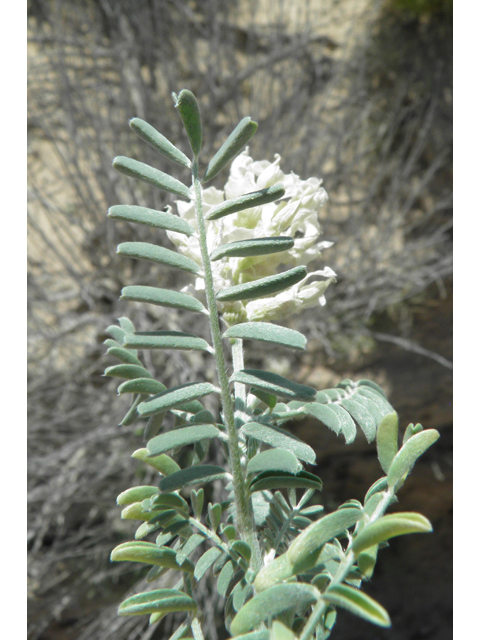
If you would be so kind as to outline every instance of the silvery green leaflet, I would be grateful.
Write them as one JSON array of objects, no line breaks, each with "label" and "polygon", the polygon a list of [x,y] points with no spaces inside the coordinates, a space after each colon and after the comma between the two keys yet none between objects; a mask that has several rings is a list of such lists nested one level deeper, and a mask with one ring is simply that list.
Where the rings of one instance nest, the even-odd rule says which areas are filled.
[{"label": "silvery green leaflet", "polygon": [[[379,547],[397,535],[432,531],[429,521],[418,513],[385,514],[420,455],[438,439],[438,432],[409,424],[399,446],[398,417],[381,388],[369,380],[344,380],[334,388],[320,390],[273,373],[244,365],[250,349],[273,343],[280,349],[305,350],[306,338],[297,331],[271,322],[325,302],[324,293],[336,274],[329,268],[310,272],[307,265],[332,243],[319,242],[318,208],[328,199],[320,181],[281,173],[278,160],[254,162],[244,150],[258,125],[245,116],[201,172],[199,161],[203,138],[200,113],[196,97],[186,89],[173,97],[191,148],[190,158],[146,122],[136,117],[129,123],[134,131],[160,154],[186,171],[183,181],[125,155],[114,159],[114,167],[125,175],[177,196],[178,215],[129,204],[113,205],[109,217],[152,228],[151,242],[124,242],[117,248],[120,255],[192,274],[194,282],[187,290],[177,291],[132,283],[122,289],[123,300],[172,308],[193,314],[209,324],[210,339],[165,328],[141,332],[125,317],[109,328],[108,353],[117,360],[104,374],[119,379],[118,393],[131,395],[131,406],[121,424],[142,424],[147,445],[134,451],[133,458],[159,472],[155,485],[126,488],[118,497],[122,518],[139,521],[133,540],[124,542],[112,550],[111,561],[143,563],[150,588],[126,599],[119,607],[119,615],[148,615],[152,625],[173,611],[185,618],[171,638],[204,638],[196,596],[204,580],[213,574],[223,606],[225,626],[231,637],[255,640],[325,640],[333,631],[337,613],[343,609],[384,628],[391,624],[386,610],[361,590],[363,581],[372,577]],[[377,446],[380,477],[366,493],[364,501],[350,500],[327,514],[321,504],[322,482],[315,472],[316,452],[287,429],[290,421],[308,416],[317,419],[319,428],[330,428],[348,443],[361,436]],[[202,350],[216,372],[214,382],[196,379],[169,389],[144,364],[142,352],[152,350]],[[204,499],[211,482],[223,483],[224,501],[213,504]],[[224,191],[203,186],[228,166],[231,172]],[[210,446],[226,451],[224,466],[208,463]],[[184,447],[191,447],[191,465],[181,469],[175,455]],[[166,232],[178,251],[155,245],[155,234]],[[218,399],[219,412],[215,415],[205,408],[204,399],[212,394]],[[176,578],[163,578],[166,572],[176,573]]]}]

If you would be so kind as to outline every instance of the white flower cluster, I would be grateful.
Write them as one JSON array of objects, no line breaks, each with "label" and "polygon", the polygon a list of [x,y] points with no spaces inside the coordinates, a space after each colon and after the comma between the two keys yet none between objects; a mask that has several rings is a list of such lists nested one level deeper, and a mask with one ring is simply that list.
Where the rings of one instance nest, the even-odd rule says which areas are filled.
[{"label": "white flower cluster", "polygon": [[[237,241],[274,236],[292,236],[295,240],[295,246],[290,250],[267,255],[241,258],[226,257],[212,263],[215,290],[219,291],[228,287],[276,274],[281,264],[288,268],[307,264],[320,256],[320,251],[331,246],[332,242],[318,241],[321,231],[317,211],[328,199],[327,193],[321,185],[322,181],[314,178],[303,181],[293,173],[286,175],[279,169],[280,156],[276,155],[274,162],[253,160],[248,154],[248,148],[232,162],[229,178],[223,191],[210,187],[202,191],[203,211],[206,216],[210,209],[226,200],[282,183],[285,189],[284,197],[275,202],[241,211],[213,221],[206,221],[208,247],[210,252],[224,244]],[[300,282],[279,294],[251,301],[222,303],[221,309],[225,321],[230,325],[245,321],[268,321],[289,316],[303,309],[325,304],[324,292],[336,275],[331,268],[311,272]],[[202,264],[199,244],[195,236],[188,237],[174,232],[167,232],[170,238],[180,251],[200,265]],[[176,201],[179,215],[197,229],[194,202]],[[204,280],[198,277],[195,284],[196,293],[204,290]],[[319,276],[326,279],[318,280]]]}]

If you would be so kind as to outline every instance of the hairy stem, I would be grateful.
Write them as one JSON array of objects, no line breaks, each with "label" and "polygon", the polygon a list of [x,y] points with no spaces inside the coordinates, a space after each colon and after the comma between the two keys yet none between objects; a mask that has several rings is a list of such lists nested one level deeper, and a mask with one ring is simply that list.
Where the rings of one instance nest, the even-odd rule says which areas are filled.
[{"label": "hairy stem", "polygon": [[228,447],[230,467],[233,478],[233,484],[237,515],[237,523],[241,537],[251,546],[254,558],[258,544],[253,517],[251,513],[242,464],[238,436],[235,424],[234,403],[230,392],[225,355],[220,328],[211,266],[207,244],[205,222],[202,209],[201,188],[200,181],[198,177],[198,163],[196,158],[192,165],[193,180],[195,192],[195,208],[205,281],[205,288],[212,340],[219,384],[221,392],[221,399],[224,419],[229,441]]},{"label": "hairy stem", "polygon": [[[244,384],[236,382],[234,384],[235,406],[235,416],[238,422],[237,427],[243,423],[243,420],[239,419],[238,414],[244,412],[246,408],[246,388]],[[244,369],[243,340],[239,339],[231,339],[232,351],[232,355],[234,372]]]},{"label": "hairy stem", "polygon": [[[329,605],[328,601],[322,598],[318,602],[315,606],[309,618],[300,635],[299,640],[309,640],[313,637],[316,628],[320,621],[322,616]],[[339,566],[335,575],[326,590],[326,592],[333,587],[341,584],[348,574],[352,567],[356,558],[352,550],[347,549],[346,553]],[[384,492],[382,499],[367,523],[369,524],[380,518],[384,514],[394,497],[393,489]]]}]

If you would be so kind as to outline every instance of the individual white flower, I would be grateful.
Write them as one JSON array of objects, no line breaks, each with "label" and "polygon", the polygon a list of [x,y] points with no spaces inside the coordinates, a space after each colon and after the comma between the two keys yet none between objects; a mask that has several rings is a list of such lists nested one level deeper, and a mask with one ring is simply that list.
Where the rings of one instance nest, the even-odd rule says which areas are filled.
[{"label": "individual white flower", "polygon": [[[274,162],[252,160],[247,149],[232,162],[229,177],[223,191],[210,187],[202,191],[203,212],[206,217],[210,209],[226,200],[254,191],[282,183],[286,194],[278,201],[241,211],[213,221],[206,221],[207,243],[210,252],[221,245],[235,241],[274,236],[290,236],[295,238],[295,246],[290,250],[268,255],[239,258],[227,257],[211,263],[216,291],[278,273],[280,265],[290,268],[307,264],[320,256],[321,250],[331,246],[332,242],[318,241],[321,231],[317,210],[326,203],[328,197],[320,179],[312,178],[303,181],[295,173],[285,174],[280,170],[280,156],[276,154]],[[230,324],[246,321],[272,320],[287,317],[303,309],[325,304],[324,292],[336,274],[328,268],[310,273],[300,282],[279,294],[253,301],[222,303],[221,308],[225,321]],[[167,232],[170,238],[180,251],[201,266],[201,254],[197,238],[173,232]],[[177,201],[178,214],[197,229],[194,202]],[[195,292],[204,291],[204,281],[199,276],[195,283]],[[325,280],[312,280],[316,277],[328,278]]]}]

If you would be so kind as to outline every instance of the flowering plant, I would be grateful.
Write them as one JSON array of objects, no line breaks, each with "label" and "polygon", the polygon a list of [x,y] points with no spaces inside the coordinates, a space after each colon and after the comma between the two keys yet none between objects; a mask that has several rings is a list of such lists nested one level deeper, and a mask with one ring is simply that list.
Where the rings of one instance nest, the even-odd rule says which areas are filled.
[{"label": "flowering plant", "polygon": [[[325,301],[323,293],[336,274],[328,267],[308,273],[307,268],[330,243],[319,240],[318,208],[328,200],[320,181],[282,173],[278,155],[274,162],[254,162],[243,150],[258,126],[249,118],[244,118],[213,157],[200,178],[199,157],[202,146],[202,130],[198,103],[191,91],[184,90],[174,98],[192,149],[191,159],[146,122],[135,117],[130,124],[136,133],[165,157],[192,172],[192,187],[152,167],[123,156],[113,160],[116,170],[178,196],[178,213],[117,204],[108,211],[111,217],[165,230],[179,252],[150,243],[128,242],[119,245],[118,254],[183,270],[195,276],[195,286],[180,292],[137,284],[122,289],[123,299],[198,313],[208,317],[211,341],[179,331],[141,332],[125,317],[109,328],[108,353],[121,362],[106,369],[106,375],[123,379],[117,392],[132,395],[132,405],[121,424],[144,423],[146,445],[132,456],[160,473],[156,486],[136,486],[122,492],[117,499],[123,518],[141,521],[133,540],[116,546],[110,560],[138,562],[150,566],[146,581],[158,584],[152,589],[129,597],[120,605],[119,615],[150,615],[150,624],[158,624],[168,612],[183,614],[184,620],[169,639],[191,638],[204,640],[203,617],[197,598],[206,575],[211,571],[217,579],[217,595],[224,600],[225,629],[237,640],[325,640],[331,633],[339,607],[381,626],[391,625],[387,611],[360,588],[374,571],[378,549],[394,536],[432,530],[429,521],[418,513],[385,514],[418,458],[438,437],[439,433],[410,423],[398,445],[398,418],[380,386],[368,380],[344,380],[334,388],[320,391],[273,373],[244,367],[244,342],[270,342],[287,349],[305,349],[306,338],[298,331],[270,322]],[[304,466],[316,464],[315,451],[285,428],[292,420],[311,416],[352,443],[359,427],[369,443],[375,441],[382,475],[368,490],[363,501],[349,500],[327,515],[318,500],[323,482]],[[168,389],[141,363],[139,349],[181,349],[202,351],[214,360],[217,382],[193,381]],[[230,175],[223,191],[205,185],[233,160]],[[211,482],[223,482],[224,500],[205,504]],[[205,463],[211,444],[226,453],[223,466]],[[211,393],[219,398],[220,410],[214,416],[200,401]],[[191,452],[182,469],[177,453],[187,446]],[[177,573],[176,584],[163,575]]]},{"label": "flowering plant", "polygon": [[[278,253],[243,257],[224,257],[213,262],[212,269],[216,290],[275,274],[280,265],[291,267],[307,264],[320,257],[320,251],[333,245],[327,241],[318,241],[321,231],[317,210],[326,203],[328,197],[320,179],[312,178],[304,181],[293,173],[286,175],[279,169],[280,157],[277,153],[275,162],[255,161],[248,155],[248,148],[233,161],[228,180],[223,191],[210,186],[202,191],[202,202],[204,214],[208,217],[208,212],[227,200],[241,196],[245,193],[283,184],[285,195],[277,201],[243,210],[218,220],[212,220],[207,227],[207,245],[210,253],[227,243],[263,238],[283,236],[296,238],[291,248]],[[309,273],[300,281],[285,291],[259,300],[230,302],[224,303],[219,307],[227,324],[235,324],[242,321],[273,320],[290,316],[304,309],[325,304],[324,292],[335,276],[333,270],[327,267]],[[174,232],[167,232],[168,236],[182,253],[201,265],[201,252],[196,236],[187,236]],[[194,202],[177,201],[177,207],[180,216],[196,227]],[[199,276],[193,288],[191,284],[186,290],[191,292],[204,290],[204,280]],[[318,281],[315,277],[327,278]]]}]

